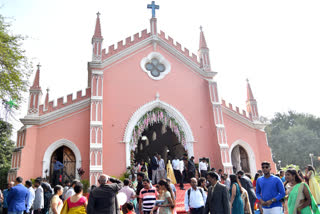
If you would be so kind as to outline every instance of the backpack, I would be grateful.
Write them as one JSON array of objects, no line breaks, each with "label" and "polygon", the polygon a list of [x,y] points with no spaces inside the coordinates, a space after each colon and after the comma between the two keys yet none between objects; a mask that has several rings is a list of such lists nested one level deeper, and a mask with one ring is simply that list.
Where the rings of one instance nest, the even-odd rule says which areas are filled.
[{"label": "backpack", "polygon": [[[187,190],[188,198],[188,205],[190,205],[190,200],[191,188]],[[203,196],[203,192],[202,188],[198,188],[197,186],[197,190],[200,190],[203,200],[204,200]]]}]

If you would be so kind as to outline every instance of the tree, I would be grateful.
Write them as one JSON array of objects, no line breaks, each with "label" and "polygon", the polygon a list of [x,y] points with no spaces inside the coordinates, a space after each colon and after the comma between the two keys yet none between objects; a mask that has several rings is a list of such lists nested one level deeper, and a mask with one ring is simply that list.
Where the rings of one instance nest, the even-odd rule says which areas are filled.
[{"label": "tree", "polygon": [[12,125],[4,121],[0,120],[0,182],[1,188],[7,182],[7,178],[8,172],[11,166],[11,161],[12,153],[14,146],[14,142],[10,139],[12,134]]},{"label": "tree", "polygon": [[276,113],[275,117],[271,120],[271,124],[266,127],[268,142],[272,150],[273,160],[277,163],[280,159],[282,165],[288,165],[292,164],[297,165],[302,169],[307,165],[312,164],[309,156],[310,152],[314,154],[315,158],[313,159],[315,167],[320,167],[319,162],[316,157],[320,155],[320,118],[316,118],[315,116],[306,114],[298,113],[293,112],[292,110],[287,113]]},{"label": "tree", "polygon": [[[22,48],[22,42],[25,38],[20,35],[13,35],[10,30],[10,24],[6,23],[4,17],[0,15],[0,99],[2,106],[7,101],[14,100],[17,104],[21,103],[22,99],[22,93],[27,91],[28,85],[28,79],[32,71],[31,68],[31,64],[29,63],[24,51]],[[18,105],[14,107],[18,108]]]}]

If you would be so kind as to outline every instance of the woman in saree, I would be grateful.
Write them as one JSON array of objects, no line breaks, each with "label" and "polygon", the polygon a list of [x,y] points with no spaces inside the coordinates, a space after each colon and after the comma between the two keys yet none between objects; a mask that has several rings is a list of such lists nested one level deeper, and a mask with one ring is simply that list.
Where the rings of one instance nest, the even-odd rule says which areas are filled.
[{"label": "woman in saree", "polygon": [[177,183],[174,173],[171,162],[169,159],[166,167],[167,169],[167,178],[168,178],[170,179],[172,184],[176,184]]},{"label": "woman in saree", "polygon": [[74,187],[75,195],[74,195],[70,197],[65,201],[62,209],[61,214],[86,214],[87,201],[86,197],[82,195],[83,191],[83,187],[82,183],[78,182]]},{"label": "woman in saree", "polygon": [[315,176],[315,170],[313,166],[309,165],[306,169],[306,179],[308,179],[309,187],[311,192],[317,203],[318,204],[320,204],[320,188],[319,184],[316,179]]},{"label": "woman in saree", "polygon": [[51,199],[50,207],[49,212],[49,214],[60,214],[63,204],[62,200],[60,198],[63,192],[63,187],[59,185],[56,185],[54,188],[54,195]]},{"label": "woman in saree", "polygon": [[320,212],[307,184],[305,184],[302,180],[295,169],[288,169],[286,172],[286,180],[291,183],[289,184],[292,188],[289,194],[288,201],[288,213],[291,214],[320,214]]}]

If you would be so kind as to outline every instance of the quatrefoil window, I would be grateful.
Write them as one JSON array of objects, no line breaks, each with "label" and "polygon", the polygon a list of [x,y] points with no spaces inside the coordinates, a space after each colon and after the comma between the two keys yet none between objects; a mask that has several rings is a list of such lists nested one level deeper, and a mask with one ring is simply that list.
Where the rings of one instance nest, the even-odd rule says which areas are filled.
[{"label": "quatrefoil window", "polygon": [[150,78],[155,80],[159,80],[165,77],[170,71],[171,70],[171,66],[168,60],[165,59],[160,53],[156,52],[151,52],[148,56],[143,58],[140,63],[142,70],[147,73]]},{"label": "quatrefoil window", "polygon": [[152,73],[150,74],[155,77],[159,77],[161,73],[165,71],[165,65],[159,62],[160,61],[156,58],[152,58],[150,62],[145,65],[146,69],[147,70]]}]

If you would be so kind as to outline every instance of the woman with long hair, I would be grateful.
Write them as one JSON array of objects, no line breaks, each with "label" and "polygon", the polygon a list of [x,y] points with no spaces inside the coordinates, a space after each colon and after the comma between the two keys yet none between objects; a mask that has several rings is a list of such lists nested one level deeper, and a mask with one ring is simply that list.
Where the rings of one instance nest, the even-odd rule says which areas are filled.
[{"label": "woman with long hair", "polygon": [[239,181],[237,176],[234,174],[232,174],[229,176],[231,184],[230,187],[230,196],[231,194],[230,206],[232,210],[231,214],[244,214],[244,205],[243,201],[241,197],[242,191],[241,185]]},{"label": "woman with long hair", "polygon": [[60,197],[63,193],[63,187],[59,185],[56,185],[54,188],[54,194],[52,198],[51,199],[50,207],[49,212],[49,214],[60,214],[61,210],[63,206],[63,203]]},{"label": "woman with long hair", "polygon": [[319,184],[316,179],[315,176],[315,170],[313,166],[309,165],[308,165],[306,169],[306,179],[308,179],[309,183],[309,187],[311,192],[317,203],[318,204],[320,204],[320,188]]},{"label": "woman with long hair", "polygon": [[163,180],[160,180],[158,184],[159,185],[160,193],[159,200],[163,200],[163,202],[161,204],[154,206],[152,210],[151,209],[151,214],[155,213],[155,212],[159,207],[159,214],[171,214],[173,213],[173,209],[175,205],[174,196],[171,188],[167,181]]},{"label": "woman with long hair", "polygon": [[[256,192],[256,184],[257,180],[260,176],[260,174],[258,173],[256,173],[253,181],[253,187]],[[261,212],[262,212],[262,207],[260,202],[259,199],[256,199],[255,204],[255,209],[258,209],[258,207]]]},{"label": "woman with long hair", "polygon": [[295,169],[292,168],[287,170],[285,175],[288,182],[290,182],[291,190],[289,193],[288,198],[288,213],[291,214],[320,214],[317,204],[313,197],[307,184],[304,183]]},{"label": "woman with long hair", "polygon": [[78,182],[74,187],[75,195],[74,195],[70,197],[65,201],[62,209],[61,214],[86,214],[87,200],[82,194],[83,194],[83,187],[82,183]]}]

